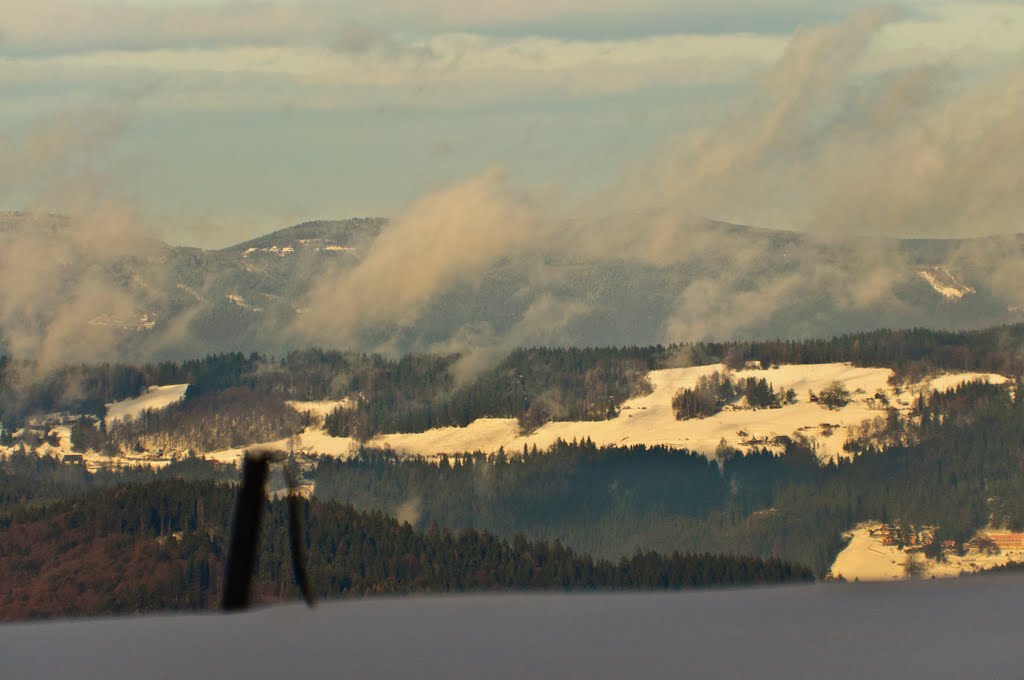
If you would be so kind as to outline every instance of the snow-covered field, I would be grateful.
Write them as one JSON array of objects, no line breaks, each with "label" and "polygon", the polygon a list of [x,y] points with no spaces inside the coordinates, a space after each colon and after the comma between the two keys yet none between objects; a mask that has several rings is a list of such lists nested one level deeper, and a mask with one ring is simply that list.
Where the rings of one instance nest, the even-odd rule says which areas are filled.
[{"label": "snow-covered field", "polygon": [[[892,373],[890,369],[856,367],[845,363],[806,365],[785,365],[775,369],[738,371],[735,378],[765,378],[777,389],[794,389],[798,402],[778,409],[728,409],[712,417],[680,421],[675,418],[671,403],[678,390],[694,387],[700,377],[726,368],[716,365],[654,371],[647,375],[654,390],[650,394],[626,401],[618,417],[604,422],[549,422],[531,434],[520,435],[515,419],[482,418],[463,428],[439,428],[422,433],[386,434],[370,443],[411,455],[432,455],[474,451],[493,452],[503,447],[508,452],[522,451],[524,445],[544,450],[556,441],[589,438],[599,445],[661,445],[713,454],[721,442],[741,450],[761,445],[779,436],[802,436],[817,443],[820,457],[833,459],[844,454],[843,447],[851,427],[885,415],[884,407],[875,400],[876,393],[883,393],[892,405],[907,413],[921,391],[944,390],[975,379],[1003,384],[1007,378],[993,374],[964,373],[940,376],[897,392],[887,383]],[[852,402],[842,409],[830,410],[809,400],[809,390],[818,393],[838,380],[851,392]]]},{"label": "snow-covered field", "polygon": [[[883,544],[879,531],[883,526],[879,523],[866,523],[857,526],[846,535],[851,541],[837,557],[830,570],[834,576],[841,576],[848,581],[877,581],[900,580],[908,578],[906,568],[908,553],[896,546],[888,546]],[[947,553],[943,562],[927,559],[918,554],[922,578],[944,578],[957,577],[964,573],[972,573],[1004,565],[1011,561],[1019,562],[1024,561],[1024,550],[1004,550],[997,554],[987,554],[970,549],[964,556]]]},{"label": "snow-covered field", "polygon": [[149,387],[146,393],[134,398],[113,403],[107,405],[107,414],[105,420],[108,425],[114,421],[137,417],[146,410],[160,410],[183,399],[189,384],[179,384],[177,385],[155,386]]},{"label": "snow-covered field", "polygon": [[[941,375],[897,391],[889,383],[890,369],[854,367],[846,362],[745,370],[732,374],[737,379],[751,377],[767,379],[776,390],[793,389],[797,402],[777,409],[729,408],[709,418],[676,421],[671,402],[678,390],[695,386],[700,377],[726,369],[719,365],[659,370],[648,373],[652,393],[625,401],[618,417],[607,421],[550,422],[529,434],[521,434],[516,419],[481,418],[464,427],[443,427],[419,433],[389,433],[374,438],[367,445],[391,449],[402,455],[427,457],[476,451],[491,453],[502,449],[512,454],[534,446],[543,451],[559,439],[568,441],[589,438],[598,445],[658,445],[713,454],[722,443],[741,450],[772,445],[775,437],[803,437],[815,444],[824,460],[846,455],[843,449],[851,428],[885,415],[884,407],[875,397],[883,393],[890,404],[907,413],[921,392],[948,389],[966,381],[979,380],[1002,383],[1007,379],[995,374],[962,373]],[[303,453],[347,457],[358,451],[360,444],[351,438],[331,437],[315,424],[296,437],[270,442],[253,442],[248,446],[205,454],[208,458],[226,463],[238,462],[246,447],[263,446]],[[150,387],[142,396],[108,405],[107,422],[137,416],[147,409],[161,409],[183,398],[187,384]],[[852,400],[845,408],[830,410],[809,400],[809,392],[819,393],[834,382],[841,382],[851,394]],[[318,422],[335,408],[351,406],[349,399],[326,401],[288,401],[296,410],[313,414]],[[54,454],[70,453],[66,436]],[[135,465],[155,458],[142,453]],[[89,464],[115,464],[108,457]]]},{"label": "snow-covered field", "polygon": [[[111,457],[94,451],[78,454],[72,451],[70,437],[70,424],[63,424],[52,427],[60,442],[55,446],[44,442],[35,449],[40,456],[51,456],[61,459],[68,455],[82,455],[82,461],[91,472],[103,468],[107,469],[140,466],[159,468],[168,465],[170,460],[156,457],[149,452],[129,452],[117,457]],[[189,384],[176,384],[178,385],[150,386],[145,393],[137,397],[108,404],[105,421],[108,426],[116,421],[137,417],[147,410],[160,410],[180,401],[184,396]],[[0,447],[0,458],[10,454],[17,446]],[[68,422],[65,416],[64,423]]]},{"label": "snow-covered field", "polygon": [[[43,441],[36,449],[37,456],[51,456],[61,460],[68,455],[81,455],[83,463],[91,473],[101,469],[116,469],[140,466],[155,468],[160,468],[169,464],[170,460],[156,458],[145,452],[141,453],[129,452],[117,457],[110,457],[95,451],[90,451],[80,454],[72,451],[70,437],[70,426],[64,425],[58,425],[52,428],[59,440],[57,447]],[[0,447],[0,459],[10,455],[17,447]]]},{"label": "snow-covered field", "polygon": [[353,408],[354,402],[350,399],[344,398],[339,400],[299,401],[298,400],[286,401],[286,404],[300,413],[309,413],[314,416],[322,419],[338,408]]},{"label": "snow-covered field", "polygon": [[[712,417],[677,421],[670,402],[679,390],[695,386],[700,377],[726,368],[722,365],[660,370],[647,374],[653,389],[652,393],[626,401],[618,417],[607,421],[550,422],[530,434],[521,435],[516,419],[481,418],[464,427],[441,427],[418,433],[394,433],[381,435],[368,442],[368,446],[388,448],[406,456],[432,456],[470,452],[494,453],[501,449],[513,454],[534,446],[543,451],[559,439],[567,441],[589,438],[598,445],[659,445],[713,454],[722,442],[742,450],[767,445],[775,436],[804,437],[816,444],[821,458],[832,459],[846,454],[843,448],[852,427],[885,415],[884,407],[875,400],[876,393],[884,393],[890,404],[905,413],[913,406],[919,393],[947,389],[969,381],[1007,382],[1003,375],[970,373],[946,374],[900,390],[899,395],[888,381],[893,372],[889,369],[860,368],[844,363],[805,365],[785,365],[774,369],[738,371],[734,378],[764,377],[777,389],[794,389],[798,402],[778,409],[728,409]],[[360,444],[351,438],[331,437],[321,430],[310,427],[293,444],[296,451],[346,457],[358,450]],[[852,402],[842,409],[830,410],[810,401],[808,391],[818,393],[838,380],[851,392]],[[343,402],[293,402],[299,411],[327,412]],[[238,448],[206,455],[221,462],[238,461],[244,449]],[[287,439],[258,445],[289,450],[293,442]]]},{"label": "snow-covered field", "polygon": [[848,534],[850,541],[844,550],[840,552],[832,566],[831,571],[834,576],[841,576],[847,580],[873,581],[900,580],[906,578],[905,572],[906,554],[896,546],[886,546],[879,539],[872,536],[872,531],[882,528],[880,524],[859,526]]}]

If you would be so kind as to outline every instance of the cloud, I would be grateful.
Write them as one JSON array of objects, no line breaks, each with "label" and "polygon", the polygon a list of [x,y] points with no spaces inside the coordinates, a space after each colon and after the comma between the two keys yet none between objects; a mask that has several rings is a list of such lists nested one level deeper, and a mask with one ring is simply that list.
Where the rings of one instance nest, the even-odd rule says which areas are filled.
[{"label": "cloud", "polygon": [[185,48],[308,43],[328,35],[332,26],[338,26],[339,12],[319,3],[229,2],[190,5],[172,4],[140,4],[104,1],[83,3],[66,0],[3,0],[3,40],[0,47],[6,55],[32,55],[70,53],[114,49],[143,51],[167,48]]},{"label": "cloud", "polygon": [[411,326],[431,299],[456,284],[475,281],[488,268],[500,260],[546,244],[549,224],[526,198],[515,195],[499,171],[491,171],[463,183],[416,201],[376,239],[365,259],[352,269],[345,269],[314,287],[296,330],[303,336],[323,339],[336,346],[352,343],[360,332],[386,322],[401,328]]},{"label": "cloud", "polygon": [[651,163],[644,163],[626,178],[628,190],[614,195],[630,210],[639,202],[683,212],[691,216],[718,216],[724,205],[734,211],[753,204],[762,224],[765,204],[777,196],[788,202],[794,192],[786,186],[793,180],[791,167],[803,156],[815,159],[822,130],[822,121],[834,111],[836,99],[885,22],[885,15],[877,11],[858,14],[846,23],[797,33],[777,62],[763,74],[750,97],[714,124],[683,134]]},{"label": "cloud", "polygon": [[[179,52],[142,52],[131,68],[177,70],[191,80],[207,72],[229,84],[252,75],[247,65],[312,90],[382,87],[407,82],[407,66],[415,65],[437,99],[502,83],[493,96],[547,88],[573,93],[626,92],[660,82],[692,82],[704,47],[725,45],[745,67],[775,50],[778,59],[761,70],[749,93],[627,168],[615,182],[567,208],[567,199],[552,190],[524,190],[498,169],[485,172],[415,200],[387,227],[360,263],[318,279],[297,321],[282,332],[290,343],[379,349],[457,351],[464,355],[457,372],[465,379],[519,344],[559,344],[591,307],[564,294],[563,271],[546,261],[545,253],[686,272],[660,341],[738,336],[769,323],[803,297],[820,296],[838,308],[861,310],[881,301],[898,305],[895,289],[914,273],[885,237],[909,234],[960,235],[1019,230],[1024,184],[1018,150],[1024,140],[1024,69],[1014,61],[984,78],[966,78],[945,62],[873,72],[878,45],[894,30],[893,13],[870,9],[840,24],[799,30],[789,42],[763,37],[661,37],[614,46],[531,38],[510,42],[459,34],[415,44],[369,28],[342,34],[334,48],[240,48],[219,52],[212,66],[202,50],[181,61]],[[109,187],[109,144],[125,126],[121,115],[71,116],[1,143],[0,180],[35,197],[35,207],[59,200],[78,216],[63,238],[35,226],[8,249],[0,282],[11,291],[0,307],[0,318],[20,353],[40,348],[48,356],[73,360],[111,356],[121,322],[144,311],[118,293],[106,268],[115,245],[130,254],[147,252],[136,228],[138,220]],[[477,287],[485,273],[512,261],[520,281],[503,327],[471,320],[439,337],[420,332],[425,315],[449,292]],[[763,244],[709,222],[705,218],[802,228],[806,237],[788,247],[777,271],[765,266]],[[971,249],[958,254],[962,262],[986,260],[991,287],[1013,303],[1021,261],[999,255],[1020,250],[1007,247],[998,255]],[[61,66],[104,71],[120,56],[93,52],[59,58]],[[162,349],[188,333],[186,314],[167,336],[149,346]],[[41,258],[24,262],[9,253],[38,252]],[[452,63],[452,55],[464,55],[457,69],[433,67]],[[422,60],[407,47],[421,44],[428,50]],[[39,322],[29,312],[48,309]]]},{"label": "cloud", "polygon": [[[0,197],[18,196],[26,202],[29,212],[0,214],[0,287],[4,292],[0,304],[0,326],[7,351],[18,357],[34,357],[43,368],[62,362],[92,361],[117,357],[119,336],[125,328],[138,327],[143,313],[126,293],[118,280],[118,263],[125,257],[140,257],[152,252],[153,244],[140,228],[138,213],[106,186],[109,146],[125,125],[125,109],[98,108],[38,121],[26,130],[0,138]],[[42,206],[67,210],[73,218],[46,213]]]},{"label": "cloud", "polygon": [[[880,303],[899,309],[898,287],[914,277],[914,270],[888,239],[908,234],[977,235],[981,230],[1017,230],[1024,210],[1024,168],[1015,160],[1024,132],[1022,69],[1012,68],[985,82],[958,80],[956,70],[945,64],[893,69],[880,78],[867,77],[862,67],[895,15],[886,10],[867,10],[838,25],[798,30],[777,61],[760,75],[750,95],[703,127],[684,133],[626,171],[618,181],[575,205],[576,220],[568,221],[513,192],[491,172],[415,203],[359,266],[314,290],[312,307],[319,311],[303,320],[338,343],[374,326],[396,333],[414,326],[432,299],[456,285],[471,283],[502,258],[527,259],[533,253],[561,253],[668,268],[684,266],[689,276],[664,327],[665,341],[733,337],[767,325],[796,301],[813,298],[838,309],[866,310]],[[556,344],[572,321],[587,312],[556,295],[557,272],[539,265],[521,287],[536,296],[506,337],[486,326],[469,324],[435,347],[464,349],[468,374],[496,358],[514,342],[537,338]],[[801,229],[804,236],[772,254],[782,265],[777,271],[765,266],[765,242],[706,221],[708,216],[755,224],[773,223]],[[1009,282],[1020,265],[1006,263],[995,280]]]},{"label": "cloud", "polygon": [[351,27],[331,38],[329,46],[242,46],[215,48],[153,49],[139,53],[112,49],[40,58],[21,58],[0,62],[0,83],[14,94],[0,105],[0,110],[25,109],[58,87],[66,93],[127,88],[144,81],[158,84],[142,104],[142,108],[177,111],[227,110],[340,109],[389,107],[462,109],[478,105],[550,96],[561,98],[628,93],[656,86],[682,86],[734,82],[746,77],[753,67],[771,59],[786,43],[779,38],[751,36],[665,36],[618,42],[582,42],[540,38],[500,39],[468,34],[444,34],[417,41],[400,41],[390,34],[363,27]]},{"label": "cloud", "polygon": [[[551,3],[470,2],[453,0],[427,4],[395,0],[378,3],[237,2],[182,5],[6,0],[0,83],[8,92],[0,106],[4,111],[38,111],[69,95],[130,86],[141,81],[161,83],[161,89],[145,102],[146,107],[174,111],[380,108],[460,108],[542,97],[596,97],[639,93],[646,89],[734,85],[778,57],[791,30],[804,30],[865,5],[859,1],[824,3],[801,0],[737,0],[723,4],[706,0],[677,3],[649,0],[639,3],[558,1]],[[899,22],[890,24],[863,65],[876,72],[892,67],[893,61],[929,59],[956,49],[960,57],[983,60],[986,53],[1020,50],[1012,22],[1024,20],[1021,6],[1008,5],[1004,22],[988,4],[939,2],[925,6],[898,3]],[[786,16],[782,24],[762,30],[733,18]],[[707,28],[705,19],[722,23]]]},{"label": "cloud", "polygon": [[[573,321],[586,315],[592,308],[580,300],[558,298],[550,292],[544,291],[536,295],[519,318],[508,328],[499,333],[487,323],[467,324],[457,329],[446,341],[432,345],[429,350],[435,353],[460,355],[452,369],[456,386],[471,383],[473,379],[497,363],[516,348],[536,346],[555,346],[563,343],[567,329]],[[528,295],[537,291],[523,291]]]},{"label": "cloud", "polygon": [[[884,300],[896,305],[893,288],[913,271],[885,238],[910,235],[962,236],[1019,231],[1024,203],[1024,168],[1013,159],[1024,138],[1024,70],[1017,66],[987,82],[962,82],[948,65],[926,65],[892,71],[879,79],[864,79],[860,65],[887,24],[886,14],[871,12],[856,15],[842,25],[798,32],[783,56],[761,79],[755,96],[716,126],[683,136],[652,164],[638,169],[628,182],[629,191],[617,195],[624,206],[655,205],[633,252],[660,263],[689,249],[705,253],[707,232],[685,226],[701,215],[754,224],[774,223],[801,229],[809,240],[788,254],[789,270],[760,279],[756,287],[744,285],[738,273],[751,270],[751,247],[734,241],[717,275],[697,278],[681,295],[667,329],[670,338],[726,337],[773,316],[801,296],[825,291],[838,307],[862,308]],[[822,254],[841,247],[846,260],[830,263]],[[1004,260],[1001,278],[1021,268]]]},{"label": "cloud", "polygon": [[[0,281],[4,294],[0,307],[0,326],[7,351],[17,357],[35,359],[44,368],[60,363],[112,359],[118,356],[118,340],[123,329],[138,327],[143,312],[117,282],[114,258],[127,254],[140,255],[146,252],[146,244],[124,223],[94,214],[82,220],[65,222],[55,216],[3,215],[3,232],[0,236]],[[124,234],[122,239],[104,240],[113,233]]]},{"label": "cloud", "polygon": [[334,50],[340,53],[357,57],[369,57],[385,59],[410,59],[418,63],[433,61],[442,57],[428,44],[409,44],[401,41],[389,34],[364,25],[354,24],[343,29],[332,46]]},{"label": "cloud", "polygon": [[686,2],[599,3],[570,1],[566,2],[505,4],[491,3],[476,4],[467,11],[454,1],[452,10],[445,18],[446,25],[495,35],[516,36],[529,35],[579,40],[629,40],[656,35],[678,34],[701,35],[732,35],[741,34],[787,36],[799,27],[840,21],[856,9],[877,3],[850,0],[828,3],[816,3],[803,0],[690,0]]},{"label": "cloud", "polygon": [[698,34],[748,33],[785,34],[802,23],[831,21],[864,3],[859,0],[823,4],[806,0],[690,0],[681,3],[668,0],[639,0],[625,5],[617,0],[553,0],[546,2],[509,2],[505,0],[439,0],[427,4],[414,0],[381,0],[371,3],[348,0],[332,3],[304,1],[286,2],[131,3],[102,0],[86,3],[67,0],[3,0],[2,48],[7,55],[31,55],[113,50],[151,50],[185,48],[218,48],[238,46],[333,45],[338,33],[353,32],[345,26],[387,27],[387,31],[420,37],[447,32],[474,32],[492,35],[534,35],[591,40],[634,38],[667,32]]},{"label": "cloud", "polygon": [[[778,62],[762,74],[752,95],[716,123],[682,134],[651,162],[643,162],[626,174],[623,192],[610,192],[625,212],[641,205],[658,206],[653,215],[668,214],[719,218],[742,223],[783,225],[819,235],[841,236],[847,234],[959,236],[1019,230],[1021,168],[1013,150],[1019,148],[1024,128],[1024,63],[1018,58],[984,79],[964,79],[950,63],[920,64],[871,77],[861,67],[889,23],[887,14],[873,11],[857,14],[844,24],[798,32]],[[656,251],[665,252],[664,239],[655,239]]]},{"label": "cloud", "polygon": [[399,523],[408,523],[413,526],[417,526],[422,518],[422,499],[417,496],[408,499],[395,508],[394,516]]}]

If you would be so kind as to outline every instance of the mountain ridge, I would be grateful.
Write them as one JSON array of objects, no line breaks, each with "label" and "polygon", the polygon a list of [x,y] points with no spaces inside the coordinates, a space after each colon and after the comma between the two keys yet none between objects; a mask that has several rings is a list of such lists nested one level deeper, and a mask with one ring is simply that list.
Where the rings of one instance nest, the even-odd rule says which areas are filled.
[{"label": "mountain ridge", "polygon": [[[526,248],[475,260],[472,251],[466,264],[421,262],[428,272],[446,274],[443,283],[420,291],[401,260],[354,285],[351,278],[369,257],[403,239],[378,240],[393,223],[381,217],[307,221],[220,249],[206,250],[145,239],[119,251],[118,234],[79,232],[66,216],[0,212],[0,242],[12,264],[11,279],[0,282],[23,297],[7,313],[0,309],[0,333],[11,353],[24,355],[48,346],[60,330],[62,360],[179,358],[232,350],[280,353],[313,344],[392,353],[427,351],[500,351],[510,345],[635,345],[705,339],[799,338],[911,325],[964,330],[1024,320],[1014,283],[1024,236],[965,239],[898,239],[861,237],[829,241],[798,232],[709,221],[697,231],[672,235],[684,245],[662,261],[612,248]],[[327,295],[344,302],[367,297],[376,321],[351,320],[351,333],[309,332],[307,309],[315,302],[321,316],[335,308]],[[61,263],[56,285],[51,269],[32,270],[14,279],[18,252],[29,251]],[[403,285],[412,308],[400,308],[392,296],[372,297],[389,282]],[[66,238],[39,237],[37,224]]]}]

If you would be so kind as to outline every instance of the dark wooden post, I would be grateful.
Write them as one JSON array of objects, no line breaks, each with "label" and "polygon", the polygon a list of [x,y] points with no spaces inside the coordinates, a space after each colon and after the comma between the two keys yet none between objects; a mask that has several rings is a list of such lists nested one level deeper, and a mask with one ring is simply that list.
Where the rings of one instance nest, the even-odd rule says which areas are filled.
[{"label": "dark wooden post", "polygon": [[261,518],[265,501],[265,486],[269,463],[267,456],[246,453],[243,462],[243,477],[234,522],[232,541],[227,563],[223,605],[224,611],[238,611],[246,609],[250,602],[250,589],[258,541]]}]

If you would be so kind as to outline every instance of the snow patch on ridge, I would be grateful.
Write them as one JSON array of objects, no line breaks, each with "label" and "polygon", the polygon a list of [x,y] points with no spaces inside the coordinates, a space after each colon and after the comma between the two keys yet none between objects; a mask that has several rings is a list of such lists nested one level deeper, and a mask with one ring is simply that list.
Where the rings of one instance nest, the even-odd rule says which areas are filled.
[{"label": "snow patch on ridge", "polygon": [[242,308],[255,313],[262,313],[263,309],[260,307],[251,305],[241,296],[233,293],[225,295],[227,299],[236,305]]},{"label": "snow patch on ridge", "polygon": [[944,267],[935,267],[928,270],[922,270],[918,272],[919,277],[925,281],[939,294],[948,300],[961,300],[965,297],[976,293],[975,289],[959,280],[954,274]]},{"label": "snow patch on ridge", "polygon": [[283,257],[294,252],[296,250],[291,246],[279,246],[276,245],[263,248],[252,247],[248,248],[242,253],[244,257],[248,257],[254,253],[263,252]]}]

